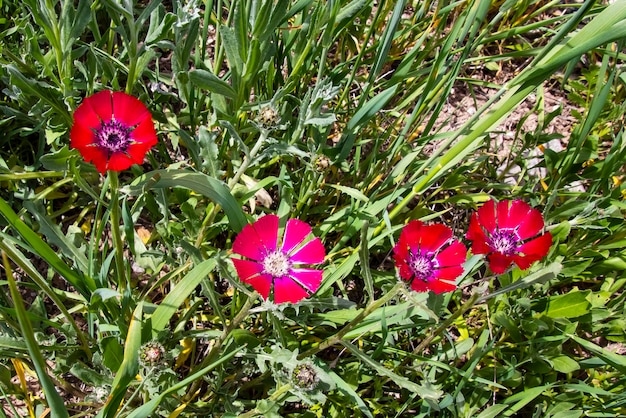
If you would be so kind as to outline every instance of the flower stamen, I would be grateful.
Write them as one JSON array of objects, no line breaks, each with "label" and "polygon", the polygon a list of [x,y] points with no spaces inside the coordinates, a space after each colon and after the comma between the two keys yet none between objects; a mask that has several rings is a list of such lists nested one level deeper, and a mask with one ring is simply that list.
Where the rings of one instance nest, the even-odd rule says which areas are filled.
[{"label": "flower stamen", "polygon": [[275,251],[268,253],[264,258],[262,262],[263,268],[263,272],[269,274],[274,277],[283,277],[287,275],[291,267],[291,263],[288,256],[279,250],[275,250]]},{"label": "flower stamen", "polygon": [[491,235],[488,241],[488,244],[491,249],[496,252],[507,255],[511,255],[515,253],[519,243],[519,241],[516,235],[513,231],[507,230],[495,230]]},{"label": "flower stamen", "polygon": [[421,280],[426,281],[433,275],[434,266],[433,260],[424,254],[411,254],[409,262],[409,266],[415,277]]},{"label": "flower stamen", "polygon": [[122,151],[126,151],[132,141],[130,135],[132,130],[119,122],[114,120],[111,120],[107,122],[103,122],[100,128],[96,132],[96,143],[99,147],[103,148],[110,154]]}]

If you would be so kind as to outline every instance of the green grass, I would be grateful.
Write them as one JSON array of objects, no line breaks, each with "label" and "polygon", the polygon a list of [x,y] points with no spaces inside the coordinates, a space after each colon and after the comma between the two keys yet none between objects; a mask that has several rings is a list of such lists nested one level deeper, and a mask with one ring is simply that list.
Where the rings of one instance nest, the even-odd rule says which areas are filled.
[{"label": "green grass", "polygon": [[[626,267],[624,105],[626,77],[623,73],[626,2],[496,1],[244,1],[138,2],[126,1],[69,2],[0,0],[0,249],[4,255],[0,281],[0,385],[4,415],[130,417],[168,416],[401,417],[609,417],[626,415],[625,299]],[[542,212],[555,241],[547,257],[526,271],[516,269],[493,276],[480,256],[469,256],[458,291],[439,295],[412,292],[398,283],[391,252],[402,227],[412,219],[448,224],[462,240],[472,212],[489,198],[521,198]],[[264,213],[307,221],[325,245],[324,281],[315,295],[297,305],[270,306],[238,279],[228,256],[237,232]],[[68,144],[73,113],[84,98],[103,89],[124,91],[139,98],[152,112],[160,140],[144,163],[114,176],[102,176]],[[449,128],[445,117],[461,88],[476,100],[476,111],[457,129]],[[519,115],[508,151],[495,148],[502,125],[532,95],[529,115]],[[297,388],[291,375],[305,363],[319,378],[315,391]],[[152,365],[139,361],[140,351],[152,340],[164,346],[163,358]],[[570,109],[575,122],[559,133],[549,130],[554,120]],[[557,94],[566,106],[555,109],[546,107],[547,94]],[[499,166],[519,167],[505,183]],[[522,121],[536,115],[537,128],[527,132]],[[562,140],[562,151],[543,147],[551,139]]]}]

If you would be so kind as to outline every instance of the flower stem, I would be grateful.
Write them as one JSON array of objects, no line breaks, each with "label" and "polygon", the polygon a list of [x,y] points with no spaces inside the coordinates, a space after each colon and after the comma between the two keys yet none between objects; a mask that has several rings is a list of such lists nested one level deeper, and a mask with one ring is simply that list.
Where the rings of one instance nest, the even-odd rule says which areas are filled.
[{"label": "flower stem", "polygon": [[109,185],[111,193],[110,207],[111,215],[110,220],[113,243],[115,254],[115,266],[118,291],[123,294],[130,287],[127,281],[126,269],[124,262],[124,250],[120,227],[120,221],[121,217],[119,199],[119,186],[118,173],[114,171],[110,170],[108,174],[110,180]]},{"label": "flower stem", "polygon": [[[223,344],[230,335],[234,329],[238,327],[241,322],[247,317],[251,308],[259,295],[258,293],[254,292],[252,296],[247,299],[244,305],[231,322],[225,326],[221,334],[215,341],[209,352],[195,369],[195,370],[199,370],[205,367],[213,361],[212,359],[216,356]],[[192,396],[198,390],[198,386],[202,384],[202,379],[194,381],[190,388],[187,392],[188,396]]]},{"label": "flower stem", "polygon": [[[280,399],[282,395],[290,391],[293,387],[289,382],[277,388],[275,392],[267,399],[270,403],[270,404]],[[238,415],[238,418],[251,418],[260,415],[264,414],[265,412],[255,407],[254,409],[242,414]]]},{"label": "flower stem", "polygon": [[[229,190],[232,190],[238,182],[249,166],[251,162],[256,156],[267,139],[269,131],[265,129],[263,129],[259,138],[236,172],[230,180],[229,179],[228,186]],[[207,227],[213,220],[220,209],[220,205],[216,205],[208,216],[205,218],[203,222],[195,244],[199,248],[204,239],[205,231]]]},{"label": "flower stem", "polygon": [[327,338],[316,346],[299,355],[298,358],[299,360],[316,354],[340,342],[346,334],[354,328],[365,318],[392,299],[404,287],[404,283],[398,282],[392,289],[380,298],[373,301],[351,321],[335,334]]}]

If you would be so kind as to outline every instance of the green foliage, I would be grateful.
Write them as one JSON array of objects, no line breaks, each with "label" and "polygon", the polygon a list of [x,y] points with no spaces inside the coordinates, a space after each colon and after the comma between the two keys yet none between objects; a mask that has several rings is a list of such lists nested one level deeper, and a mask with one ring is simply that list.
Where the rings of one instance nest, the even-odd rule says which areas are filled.
[{"label": "green foliage", "polygon": [[[0,389],[6,414],[33,416],[147,417],[151,416],[384,417],[616,416],[626,413],[626,311],[625,147],[624,143],[626,2],[587,2],[567,4],[555,0],[386,2],[334,0],[135,2],[129,0],[73,1],[0,1],[0,228],[3,267],[0,280]],[[548,256],[525,272],[517,268],[492,276],[481,256],[469,256],[457,291],[448,294],[416,293],[398,283],[391,252],[403,225],[414,219],[444,222],[462,239],[472,211],[489,199],[521,198],[541,210],[554,241]],[[228,255],[237,232],[264,212],[308,222],[327,248],[323,283],[315,295],[295,305],[265,303],[238,278]],[[151,110],[160,141],[143,163],[117,175],[102,176],[69,145],[72,115],[83,98],[103,89],[122,90],[139,98]],[[459,122],[451,109],[469,104],[472,110]],[[554,127],[568,113],[568,124]]]}]

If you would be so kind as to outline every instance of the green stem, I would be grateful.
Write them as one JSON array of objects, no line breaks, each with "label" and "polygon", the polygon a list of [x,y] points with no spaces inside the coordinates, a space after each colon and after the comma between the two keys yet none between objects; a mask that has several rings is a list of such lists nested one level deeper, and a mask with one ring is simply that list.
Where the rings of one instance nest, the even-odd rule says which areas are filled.
[{"label": "green stem", "polygon": [[110,170],[108,173],[110,184],[109,183],[111,193],[110,208],[111,217],[110,218],[111,229],[115,254],[115,266],[118,291],[123,294],[125,290],[130,289],[124,261],[124,247],[121,234],[120,225],[121,213],[120,215],[119,194],[119,184],[118,173]]},{"label": "green stem", "polygon": [[347,333],[349,332],[365,318],[392,299],[404,287],[404,283],[398,282],[393,288],[379,299],[373,301],[350,322],[335,334],[327,338],[316,346],[299,355],[298,358],[300,360],[318,353],[340,342]]},{"label": "green stem", "polygon": [[[280,397],[289,392],[293,387],[289,382],[277,388],[276,390],[268,399],[269,402],[274,402],[280,399]],[[251,418],[260,415],[264,414],[265,412],[256,408],[245,413],[238,415],[238,418]]]},{"label": "green stem", "polygon": [[[222,333],[215,341],[209,352],[202,361],[195,369],[197,370],[205,367],[210,364],[221,348],[223,344],[230,335],[233,330],[238,327],[241,322],[248,316],[249,312],[259,295],[256,291],[252,296],[248,298],[244,305],[232,321],[224,328]],[[190,389],[187,392],[188,396],[193,396],[192,394],[196,393],[203,381],[201,379],[193,382]]]},{"label": "green stem", "polygon": [[[246,157],[237,171],[228,183],[228,186],[231,191],[245,172],[260,150],[263,145],[266,141],[269,134],[269,130],[263,129],[259,138],[252,149]],[[208,216],[204,219],[195,244],[198,249],[204,240],[204,235],[207,227],[213,220],[220,209],[220,205],[216,205]]]},{"label": "green stem", "polygon": [[466,313],[470,309],[471,309],[479,298],[481,294],[474,293],[462,306],[449,317],[438,326],[436,330],[428,335],[414,350],[412,354],[417,355],[421,352],[439,335],[445,330],[459,317]]}]

